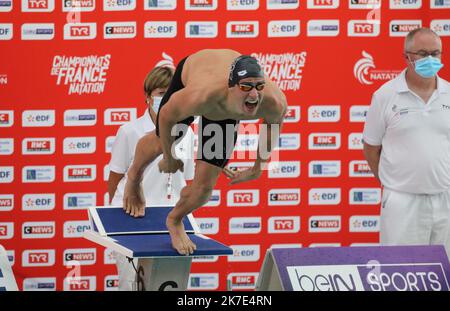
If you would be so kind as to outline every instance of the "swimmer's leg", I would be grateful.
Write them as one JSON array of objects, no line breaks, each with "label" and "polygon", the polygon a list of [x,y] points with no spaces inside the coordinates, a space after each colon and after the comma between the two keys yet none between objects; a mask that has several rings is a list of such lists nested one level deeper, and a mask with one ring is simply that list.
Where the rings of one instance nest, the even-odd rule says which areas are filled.
[{"label": "swimmer's leg", "polygon": [[191,184],[187,186],[181,191],[180,198],[173,210],[169,214],[166,221],[166,224],[169,231],[172,242],[172,246],[182,255],[188,255],[193,253],[196,248],[196,246],[189,238],[185,231],[182,221],[184,217],[198,208],[207,203],[216,184],[218,178],[222,170],[222,168],[200,160],[196,162],[195,175]]}]

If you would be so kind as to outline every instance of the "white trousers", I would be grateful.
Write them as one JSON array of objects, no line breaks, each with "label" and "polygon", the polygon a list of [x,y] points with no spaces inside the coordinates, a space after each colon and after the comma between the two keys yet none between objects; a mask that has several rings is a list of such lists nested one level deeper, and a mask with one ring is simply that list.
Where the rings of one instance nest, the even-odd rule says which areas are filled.
[{"label": "white trousers", "polygon": [[[135,282],[136,273],[131,262],[130,263],[127,257],[115,251],[116,260],[116,264],[119,278],[118,291],[130,291],[134,290],[133,285]],[[134,259],[134,264],[137,269],[137,259]]]},{"label": "white trousers", "polygon": [[384,188],[382,198],[382,204],[380,220],[380,245],[444,245],[450,259],[450,189],[442,193],[430,195],[426,194],[414,194],[402,192],[398,192],[390,189]]}]

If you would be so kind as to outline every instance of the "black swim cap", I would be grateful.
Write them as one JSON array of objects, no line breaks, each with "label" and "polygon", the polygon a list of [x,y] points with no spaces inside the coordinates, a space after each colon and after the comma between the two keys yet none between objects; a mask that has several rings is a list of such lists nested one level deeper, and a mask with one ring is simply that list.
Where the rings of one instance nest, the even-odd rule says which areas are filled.
[{"label": "black swim cap", "polygon": [[264,73],[256,58],[248,55],[241,55],[233,61],[230,68],[229,81],[229,87],[232,87],[238,83],[242,79],[251,77],[254,78],[264,78]]}]

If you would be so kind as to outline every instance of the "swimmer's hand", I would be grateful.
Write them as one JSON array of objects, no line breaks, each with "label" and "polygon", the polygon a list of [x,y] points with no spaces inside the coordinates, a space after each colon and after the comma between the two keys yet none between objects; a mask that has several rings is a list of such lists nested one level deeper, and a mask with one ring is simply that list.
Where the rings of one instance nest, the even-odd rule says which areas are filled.
[{"label": "swimmer's hand", "polygon": [[249,181],[256,179],[260,177],[262,173],[262,172],[258,165],[257,167],[253,167],[248,169],[236,172],[231,170],[228,168],[224,168],[223,171],[226,176],[232,180],[229,184],[230,185],[237,184],[242,182]]},{"label": "swimmer's hand", "polygon": [[145,200],[141,184],[130,179],[128,179],[125,187],[123,201],[123,208],[126,213],[133,217],[143,217],[145,214]]},{"label": "swimmer's hand", "polygon": [[169,173],[175,173],[179,170],[184,173],[184,162],[178,159],[168,159],[163,157],[163,158],[158,164],[159,170],[160,172]]}]

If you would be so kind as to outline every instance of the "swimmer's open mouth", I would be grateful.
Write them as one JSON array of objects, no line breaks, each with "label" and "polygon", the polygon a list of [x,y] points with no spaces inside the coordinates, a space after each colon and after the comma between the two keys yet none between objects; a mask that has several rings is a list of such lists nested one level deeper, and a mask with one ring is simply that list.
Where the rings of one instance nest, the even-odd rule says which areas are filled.
[{"label": "swimmer's open mouth", "polygon": [[245,101],[245,106],[249,109],[254,109],[258,104],[258,99],[257,99],[253,101]]}]

